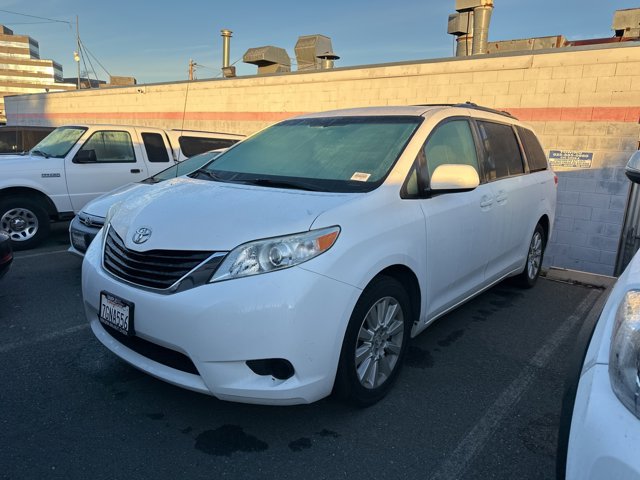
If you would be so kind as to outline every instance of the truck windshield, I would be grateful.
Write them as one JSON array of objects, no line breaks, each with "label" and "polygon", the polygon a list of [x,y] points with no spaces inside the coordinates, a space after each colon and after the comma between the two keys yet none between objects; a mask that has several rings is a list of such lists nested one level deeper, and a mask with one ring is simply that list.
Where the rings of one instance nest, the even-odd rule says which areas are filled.
[{"label": "truck windshield", "polygon": [[78,140],[87,129],[83,127],[58,127],[31,149],[30,154],[47,157],[64,158]]},{"label": "truck windshield", "polygon": [[423,119],[416,116],[346,116],[296,119],[282,122],[267,129],[236,145],[198,172],[199,177],[219,181],[252,184],[269,187],[341,192],[356,192],[371,191],[382,183]]}]

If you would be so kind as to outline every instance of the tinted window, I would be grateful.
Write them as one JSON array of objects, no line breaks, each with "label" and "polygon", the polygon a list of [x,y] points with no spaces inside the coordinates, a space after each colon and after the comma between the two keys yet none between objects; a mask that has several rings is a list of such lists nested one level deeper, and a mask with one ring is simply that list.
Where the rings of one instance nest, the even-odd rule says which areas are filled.
[{"label": "tinted window", "polygon": [[548,167],[547,158],[535,134],[530,130],[518,126],[518,132],[524,148],[529,168],[531,172],[546,170]]},{"label": "tinted window", "polygon": [[424,148],[424,153],[428,167],[429,176],[431,176],[437,167],[444,164],[458,164],[471,165],[478,171],[478,161],[476,148],[469,123],[465,120],[453,120],[445,123],[437,127],[428,140]]},{"label": "tinted window", "polygon": [[522,157],[515,133],[512,127],[507,125],[489,122],[478,122],[481,138],[485,152],[485,178],[489,181],[514,175],[523,174],[524,172]]},{"label": "tinted window", "polygon": [[179,139],[180,148],[183,154],[188,157],[209,151],[223,148],[227,148],[237,143],[237,140],[209,138],[207,138],[188,136],[181,136]]},{"label": "tinted window", "polygon": [[142,137],[147,157],[150,162],[169,162],[170,160],[162,135],[157,133],[142,133]]},{"label": "tinted window", "polygon": [[82,151],[94,150],[97,162],[110,163],[121,163],[130,162],[132,163],[136,161],[130,134],[123,131],[98,131],[92,135],[86,143],[81,148]]}]

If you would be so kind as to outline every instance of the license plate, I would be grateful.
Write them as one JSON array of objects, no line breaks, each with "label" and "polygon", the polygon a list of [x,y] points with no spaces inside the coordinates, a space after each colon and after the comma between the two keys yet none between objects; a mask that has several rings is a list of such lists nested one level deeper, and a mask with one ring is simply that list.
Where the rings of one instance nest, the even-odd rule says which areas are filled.
[{"label": "license plate", "polygon": [[125,335],[134,335],[133,318],[134,304],[112,294],[103,291],[100,295],[100,301],[99,320],[104,324],[112,328]]},{"label": "license plate", "polygon": [[85,252],[87,248],[86,239],[84,234],[79,232],[72,231],[71,234],[73,247],[82,252]]}]

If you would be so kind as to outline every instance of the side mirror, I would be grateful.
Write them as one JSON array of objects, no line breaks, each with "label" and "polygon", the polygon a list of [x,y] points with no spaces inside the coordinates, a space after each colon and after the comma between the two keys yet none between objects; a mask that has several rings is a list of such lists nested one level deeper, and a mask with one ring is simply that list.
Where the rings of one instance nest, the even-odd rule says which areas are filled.
[{"label": "side mirror", "polygon": [[635,183],[640,183],[640,151],[637,151],[632,155],[627,164],[625,169],[625,173],[629,180]]},{"label": "side mirror", "polygon": [[451,192],[469,191],[477,188],[480,182],[479,176],[477,170],[473,167],[469,165],[448,164],[444,164],[437,167],[431,176],[430,191],[442,193]]},{"label": "side mirror", "polygon": [[73,160],[73,163],[83,164],[90,163],[96,163],[97,161],[95,150],[92,149],[88,150],[79,150],[76,154]]}]

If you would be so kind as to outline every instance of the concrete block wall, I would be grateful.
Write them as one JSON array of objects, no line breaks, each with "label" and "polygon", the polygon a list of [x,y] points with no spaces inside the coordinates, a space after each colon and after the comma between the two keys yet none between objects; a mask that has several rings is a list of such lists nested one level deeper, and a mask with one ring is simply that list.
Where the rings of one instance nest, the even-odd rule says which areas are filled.
[{"label": "concrete block wall", "polygon": [[301,113],[333,109],[365,106],[471,102],[510,111],[537,131],[546,151],[563,150],[592,153],[590,168],[556,168],[560,181],[556,230],[551,238],[546,264],[606,274],[612,274],[628,188],[623,168],[632,151],[637,149],[640,136],[640,45],[631,43],[567,48],[530,52],[408,62],[322,71],[173,83],[13,97],[7,99],[8,123],[14,124],[58,125],[72,123],[123,123],[250,134],[274,122]]}]

